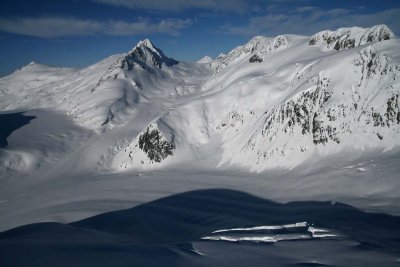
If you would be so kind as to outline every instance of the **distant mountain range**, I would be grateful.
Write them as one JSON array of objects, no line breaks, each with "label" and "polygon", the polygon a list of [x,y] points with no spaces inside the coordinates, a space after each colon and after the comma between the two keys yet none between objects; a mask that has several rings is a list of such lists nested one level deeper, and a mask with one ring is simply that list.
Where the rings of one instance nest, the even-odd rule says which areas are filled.
[{"label": "distant mountain range", "polygon": [[[82,69],[58,68],[32,63],[0,79],[0,111],[46,110],[64,114],[84,131],[92,133],[79,146],[79,157],[89,159],[81,163],[87,170],[113,172],[129,170],[146,170],[191,164],[210,167],[233,167],[258,172],[273,168],[293,168],[314,157],[326,157],[340,153],[355,153],[375,149],[389,150],[400,145],[400,41],[384,24],[365,29],[354,27],[316,33],[312,36],[284,35],[273,37],[256,36],[245,44],[215,58],[206,57],[195,63],[179,62],[168,57],[147,39],[139,42],[129,53],[111,56],[95,64]],[[18,164],[18,162],[32,162],[31,157],[39,157],[38,161],[46,161],[46,157],[58,158],[47,153],[34,153],[10,148],[9,154],[2,154],[1,165],[7,174],[41,167],[36,164]],[[57,155],[67,154],[68,139],[65,146]]]}]

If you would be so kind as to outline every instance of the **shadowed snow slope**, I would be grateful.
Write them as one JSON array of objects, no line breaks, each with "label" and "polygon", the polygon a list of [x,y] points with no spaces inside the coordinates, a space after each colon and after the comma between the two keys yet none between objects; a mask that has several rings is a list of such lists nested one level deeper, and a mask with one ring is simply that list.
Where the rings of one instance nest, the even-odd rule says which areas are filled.
[{"label": "shadowed snow slope", "polygon": [[12,132],[26,124],[30,122],[31,120],[35,118],[36,117],[30,116],[24,116],[23,113],[1,114],[0,112],[0,125],[2,126],[0,132],[0,148],[6,147],[8,143],[7,142],[7,138]]},{"label": "shadowed snow slope", "polygon": [[[112,212],[69,224],[47,223],[27,225],[0,233],[0,261],[6,266],[157,266],[161,265],[176,266],[242,266],[251,262],[253,266],[265,266],[265,262],[274,266],[282,266],[288,264],[299,266],[315,263],[325,266],[395,266],[400,247],[399,217],[366,213],[347,205],[322,202],[295,202],[284,205],[261,199],[238,191],[226,190],[202,190],[188,192],[157,200],[131,209]],[[292,235],[292,239],[283,239],[271,246],[255,245],[240,242],[233,244],[216,242],[202,239],[205,235],[210,235],[216,230],[237,227],[255,227],[265,225],[283,225],[281,229],[259,229],[241,232],[242,237],[266,234],[271,230],[276,237]],[[298,238],[293,234],[306,227],[310,230],[303,230],[311,237],[308,239]],[[317,234],[327,230],[332,228],[338,235],[334,238]],[[242,253],[231,253],[240,248]]]}]

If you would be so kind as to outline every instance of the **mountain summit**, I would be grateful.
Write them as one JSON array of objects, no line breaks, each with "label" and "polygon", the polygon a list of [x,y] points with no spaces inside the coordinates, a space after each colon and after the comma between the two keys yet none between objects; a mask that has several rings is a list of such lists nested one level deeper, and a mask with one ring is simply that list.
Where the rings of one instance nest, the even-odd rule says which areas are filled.
[{"label": "mountain summit", "polygon": [[136,46],[129,52],[125,59],[124,65],[123,67],[128,69],[132,69],[133,64],[135,63],[139,64],[142,68],[153,67],[161,68],[163,64],[169,66],[179,63],[171,58],[166,57],[163,52],[152,44],[152,43],[149,39],[145,39],[138,42]]}]

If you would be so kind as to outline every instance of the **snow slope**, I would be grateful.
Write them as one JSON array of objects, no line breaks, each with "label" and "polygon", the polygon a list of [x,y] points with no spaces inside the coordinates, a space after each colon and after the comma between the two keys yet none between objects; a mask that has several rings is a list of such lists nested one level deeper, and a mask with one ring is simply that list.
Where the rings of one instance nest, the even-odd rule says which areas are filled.
[{"label": "snow slope", "polygon": [[[126,53],[112,56],[83,69],[55,68],[33,63],[0,80],[0,109],[2,113],[15,113],[23,111],[36,118],[7,137],[8,147],[1,148],[0,163],[0,209],[2,229],[34,221],[48,220],[69,221],[130,205],[185,190],[218,186],[238,189],[260,195],[268,194],[277,201],[304,200],[339,200],[370,210],[399,214],[398,191],[400,184],[397,180],[400,136],[400,75],[400,40],[383,24],[368,29],[350,28],[322,32],[312,36],[282,35],[275,37],[256,36],[244,45],[214,59],[207,57],[195,63],[179,62],[168,57],[148,40],[143,40]],[[357,185],[361,190],[345,189],[360,177],[367,177],[369,187],[362,182]],[[147,176],[157,172],[155,181],[137,178],[133,184],[130,178],[145,172]],[[327,189],[331,176],[347,176],[332,188]],[[263,184],[269,174],[274,183],[268,183],[269,189]],[[240,177],[257,181],[248,185]],[[305,192],[290,189],[294,183]],[[275,185],[281,176],[287,176],[279,185]],[[322,179],[316,172],[328,173]],[[363,201],[365,194],[375,197]],[[207,173],[208,179],[202,177],[201,172]],[[156,189],[159,182],[165,189]],[[390,185],[381,187],[382,180]],[[280,195],[290,191],[286,198]]]},{"label": "snow slope", "polygon": [[[323,156],[335,154],[342,152],[362,153],[366,150],[376,149],[389,150],[399,145],[399,83],[400,73],[398,40],[383,40],[393,36],[385,26],[377,26],[363,31],[359,28],[339,29],[337,35],[356,36],[359,43],[357,47],[343,51],[326,51],[325,44],[309,44],[310,38],[290,35],[273,38],[255,37],[246,45],[236,48],[226,55],[217,59],[208,65],[214,72],[201,87],[201,96],[196,95],[193,100],[182,105],[152,123],[152,128],[161,125],[168,129],[169,142],[173,136],[175,149],[171,159],[167,159],[164,165],[176,163],[191,156],[193,150],[200,151],[209,144],[213,146],[218,145],[222,150],[214,161],[218,161],[218,166],[225,165],[241,166],[252,171],[261,171],[273,168],[291,168],[316,155]],[[111,164],[112,169],[140,168],[160,165],[159,162],[144,161],[136,138],[127,146],[123,147]],[[382,32],[390,34],[380,38]],[[371,41],[363,43],[366,38]]]}]

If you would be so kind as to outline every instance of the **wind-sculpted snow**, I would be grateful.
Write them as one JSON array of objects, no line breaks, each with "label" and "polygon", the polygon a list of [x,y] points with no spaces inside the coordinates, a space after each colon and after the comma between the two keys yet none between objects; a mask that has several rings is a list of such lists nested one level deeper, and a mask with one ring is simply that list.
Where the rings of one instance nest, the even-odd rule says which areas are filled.
[{"label": "wind-sculpted snow", "polygon": [[396,266],[399,249],[399,230],[400,218],[381,214],[366,213],[347,205],[327,202],[293,202],[285,204],[279,204],[238,191],[216,189],[191,191],[156,200],[133,208],[106,213],[69,224],[53,223],[41,223],[26,225],[0,233],[0,261],[6,266],[158,266],[167,264],[169,266],[243,266],[249,263],[253,266],[265,266],[266,262],[275,266],[299,265],[348,266]]},{"label": "wind-sculpted snow", "polygon": [[320,32],[312,36],[309,42],[309,45],[313,45],[322,46],[328,49],[333,49],[338,51],[343,50],[349,49],[371,43],[387,40],[394,38],[394,34],[387,26],[383,25],[378,25],[373,27],[364,29],[356,27],[350,28],[341,28],[335,31],[329,31],[329,30]]}]

